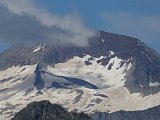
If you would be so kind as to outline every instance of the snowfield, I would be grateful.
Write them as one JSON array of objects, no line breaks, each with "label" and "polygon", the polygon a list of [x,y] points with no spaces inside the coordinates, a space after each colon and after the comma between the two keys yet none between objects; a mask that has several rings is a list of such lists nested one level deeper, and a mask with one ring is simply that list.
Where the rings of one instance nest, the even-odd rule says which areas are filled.
[{"label": "snowfield", "polygon": [[[140,93],[131,94],[124,86],[126,79],[125,80],[126,71],[128,71],[132,68],[132,64],[122,60],[117,57],[111,58],[108,65],[104,66],[96,61],[103,59],[107,56],[102,56],[98,58],[93,57],[86,54],[83,58],[75,57],[64,63],[59,63],[55,65],[55,67],[48,66],[47,68],[43,68],[44,72],[41,76],[44,82],[44,88],[41,90],[37,90],[35,86],[35,72],[37,64],[35,65],[18,66],[14,66],[4,71],[0,71],[0,120],[9,120],[13,117],[15,113],[24,108],[29,103],[33,101],[49,100],[52,103],[57,103],[62,105],[70,110],[82,111],[88,113],[92,113],[96,111],[107,112],[112,112],[120,110],[127,110],[132,111],[139,110],[143,110],[160,104],[159,97],[160,99],[160,93],[143,97]],[[76,78],[81,80],[85,80],[86,82],[91,84],[97,87],[99,89],[94,89],[88,88],[84,86],[75,85],[64,77],[72,78]],[[156,86],[158,83],[150,83],[150,86]],[[88,61],[91,65],[86,65],[84,61]],[[53,81],[58,86],[52,86]],[[112,50],[109,55],[113,55],[114,53]],[[121,65],[122,62],[126,62],[122,66]],[[66,89],[64,85],[69,85]]]}]

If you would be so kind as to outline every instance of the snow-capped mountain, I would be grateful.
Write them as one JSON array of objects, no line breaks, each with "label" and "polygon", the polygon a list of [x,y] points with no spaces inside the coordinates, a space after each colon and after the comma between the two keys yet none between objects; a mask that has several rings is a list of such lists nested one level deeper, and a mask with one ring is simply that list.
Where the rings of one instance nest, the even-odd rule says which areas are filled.
[{"label": "snow-capped mountain", "polygon": [[160,104],[159,98],[160,96],[160,55],[155,51],[147,46],[138,39],[126,36],[103,32],[99,32],[99,35],[95,36],[89,40],[89,46],[83,47],[71,46],[55,46],[51,44],[43,43],[38,43],[30,45],[23,44],[18,44],[13,46],[4,52],[0,54],[0,119],[8,120],[28,104],[34,101],[48,100],[52,103],[57,103],[62,105],[71,111],[73,110],[78,112],[82,111],[89,114],[97,112],[106,112],[110,113],[121,110],[132,111],[148,109]]}]

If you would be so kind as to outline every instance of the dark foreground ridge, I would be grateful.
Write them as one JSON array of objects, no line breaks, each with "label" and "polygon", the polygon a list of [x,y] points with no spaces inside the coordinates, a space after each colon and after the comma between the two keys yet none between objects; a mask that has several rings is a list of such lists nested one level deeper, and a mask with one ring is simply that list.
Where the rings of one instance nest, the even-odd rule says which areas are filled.
[{"label": "dark foreground ridge", "polygon": [[92,115],[92,119],[90,117],[83,113],[69,112],[65,109],[59,105],[53,104],[52,104],[48,101],[44,101],[46,100],[39,102],[35,102],[31,103],[25,108],[15,115],[15,117],[11,119],[13,120],[160,120],[160,105],[146,110],[138,111],[120,111],[112,113],[98,112]]},{"label": "dark foreground ridge", "polygon": [[52,104],[48,101],[44,101],[46,100],[39,102],[33,102],[28,105],[27,106],[27,107],[22,110],[18,113],[16,114],[14,118],[11,119],[13,120],[93,120],[90,117],[83,113],[79,113],[69,112],[65,109],[59,105],[55,104]]}]

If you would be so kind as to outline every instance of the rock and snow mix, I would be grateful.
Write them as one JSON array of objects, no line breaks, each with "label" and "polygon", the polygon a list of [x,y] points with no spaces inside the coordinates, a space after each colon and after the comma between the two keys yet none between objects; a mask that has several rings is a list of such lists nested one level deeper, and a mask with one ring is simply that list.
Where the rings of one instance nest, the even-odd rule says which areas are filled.
[{"label": "rock and snow mix", "polygon": [[[46,72],[41,76],[44,81],[44,87],[39,93],[35,86],[35,70],[37,65],[15,66],[4,71],[0,71],[0,119],[4,120],[9,120],[17,112],[23,108],[29,103],[33,101],[49,100],[53,103],[61,104],[70,110],[74,110],[83,111],[89,113],[96,111],[108,112],[112,112],[120,110],[141,110],[149,108],[160,104],[159,97],[160,97],[160,93],[144,97],[143,97],[138,93],[131,94],[124,86],[126,80],[125,77],[126,73],[133,65],[127,61],[124,61],[116,56],[110,59],[109,63],[105,67],[96,61],[106,58],[106,56],[102,56],[98,58],[93,57],[86,54],[83,58],[75,57],[64,63],[59,63],[55,65],[55,67],[48,66],[47,68],[43,68]],[[71,88],[56,88],[51,85],[53,81],[57,83],[70,84],[67,80],[63,77],[75,78],[83,80],[94,85],[100,89],[93,89],[87,88],[83,86],[74,86]],[[92,65],[86,65],[84,61],[89,61]],[[157,83],[150,83],[150,86],[157,86]],[[110,55],[115,55],[111,50]],[[121,64],[122,62],[126,62],[122,65]],[[112,68],[108,69],[109,65]]]},{"label": "rock and snow mix", "polygon": [[33,53],[37,52],[41,50],[44,51],[45,49],[45,44],[41,45],[41,44],[37,47],[33,48]]}]

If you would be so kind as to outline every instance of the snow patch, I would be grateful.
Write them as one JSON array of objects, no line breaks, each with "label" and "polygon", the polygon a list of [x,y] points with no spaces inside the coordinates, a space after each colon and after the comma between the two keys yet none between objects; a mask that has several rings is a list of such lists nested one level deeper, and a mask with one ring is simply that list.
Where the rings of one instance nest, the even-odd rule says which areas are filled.
[{"label": "snow patch", "polygon": [[88,61],[92,63],[93,65],[93,63],[97,63],[97,61],[101,60],[107,57],[105,56],[101,56],[98,58],[93,57],[89,55],[83,54],[86,55],[82,58],[81,59],[81,60],[85,61],[83,62]]},{"label": "snow patch", "polygon": [[142,54],[145,54],[143,53],[145,52],[141,51]]},{"label": "snow patch", "polygon": [[113,51],[109,51],[109,57],[110,57],[115,54]]},{"label": "snow patch", "polygon": [[160,84],[160,83],[156,82],[149,82],[149,86],[159,86]]},{"label": "snow patch", "polygon": [[142,45],[140,41],[141,40],[137,40],[138,44],[141,45]]},{"label": "snow patch", "polygon": [[[59,63],[55,65],[55,68],[48,66],[48,71],[56,75],[62,76],[73,77],[86,80],[87,82],[91,83],[100,88],[108,88],[115,87],[124,86],[126,72],[124,71],[130,70],[128,69],[132,66],[131,63],[129,64],[128,65],[126,61],[123,66],[120,67],[122,60],[123,62],[123,60],[116,57],[110,59],[109,64],[105,66],[104,66],[99,63],[96,61],[106,57],[102,56],[98,58],[94,58],[88,55],[87,54],[84,58],[76,57],[75,57],[72,59],[71,59],[65,63]],[[90,62],[93,64],[91,65],[86,65],[85,62],[89,57],[93,58]],[[112,68],[113,69],[108,70],[108,66],[113,63]],[[119,69],[116,68],[118,68],[119,66]]]},{"label": "snow patch", "polygon": [[41,43],[38,47],[34,48],[33,53],[36,52],[40,51],[40,50],[44,51],[45,49],[45,44],[41,45]]},{"label": "snow patch", "polygon": [[141,52],[142,54],[146,56],[149,61],[152,62],[151,58],[146,54],[142,51]]},{"label": "snow patch", "polygon": [[142,88],[144,87],[140,84],[138,85]]},{"label": "snow patch", "polygon": [[103,37],[101,41],[104,43],[104,40]]},{"label": "snow patch", "polygon": [[150,62],[152,62],[151,58],[146,54],[146,56]]},{"label": "snow patch", "polygon": [[[91,113],[96,110],[103,112],[109,112],[107,111],[113,112],[121,110],[131,111],[140,110],[146,109],[160,104],[159,97],[160,97],[160,93],[143,97],[142,98],[140,93],[135,93],[131,94],[124,86],[126,72],[132,67],[132,64],[127,62],[131,59],[124,61],[116,56],[110,59],[108,65],[104,66],[96,61],[106,58],[106,56],[102,56],[98,58],[93,57],[86,54],[83,58],[75,57],[64,63],[59,63],[55,65],[55,67],[48,66],[45,70],[50,73],[45,73],[42,77],[45,81],[45,86],[42,90],[43,94],[38,96],[37,91],[34,87],[35,74],[34,73],[37,65],[15,66],[4,71],[0,71],[0,83],[1,81],[0,88],[4,91],[0,91],[0,114],[0,120],[10,120],[13,116],[13,114],[19,111],[25,107],[30,103],[34,101],[48,100],[52,103],[62,104],[63,106],[67,108],[71,111],[77,108],[79,112],[84,111]],[[53,80],[56,80],[63,83],[64,79],[59,79],[49,74],[53,74],[58,76],[62,76],[81,79],[85,80],[90,83],[96,85],[100,89],[89,89],[85,87],[77,87],[70,89],[63,89],[47,88]],[[92,61],[92,65],[86,65],[85,61],[89,59],[91,63]],[[96,99],[100,99],[102,101],[98,104],[92,101]],[[30,89],[28,88],[34,88],[26,95],[25,96],[26,90]],[[107,69],[110,64],[113,64],[110,70]],[[7,108],[10,106],[17,106],[13,109]],[[119,67],[121,65],[121,62],[125,62],[123,66]],[[93,107],[88,105],[93,104]],[[108,97],[102,97],[106,95]],[[79,98],[79,94],[81,97]],[[153,83],[150,84],[153,85]]]}]

